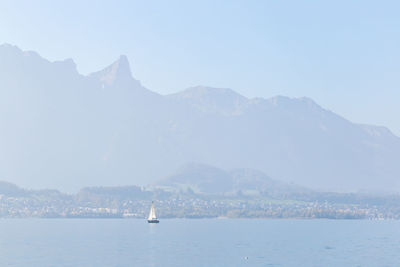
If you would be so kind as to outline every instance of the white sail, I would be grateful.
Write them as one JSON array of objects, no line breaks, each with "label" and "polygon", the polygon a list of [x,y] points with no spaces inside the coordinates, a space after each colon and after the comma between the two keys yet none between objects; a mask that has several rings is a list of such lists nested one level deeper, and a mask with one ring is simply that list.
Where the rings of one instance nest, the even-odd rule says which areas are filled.
[{"label": "white sail", "polygon": [[156,210],[153,202],[152,205],[149,215],[148,220],[155,220],[157,219],[156,214]]}]

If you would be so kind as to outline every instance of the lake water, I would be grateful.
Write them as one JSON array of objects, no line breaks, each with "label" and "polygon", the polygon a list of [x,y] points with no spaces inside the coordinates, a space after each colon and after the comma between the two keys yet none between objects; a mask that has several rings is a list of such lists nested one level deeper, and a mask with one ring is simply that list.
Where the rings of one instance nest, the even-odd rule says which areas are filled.
[{"label": "lake water", "polygon": [[240,219],[236,220],[226,219],[176,219],[162,220],[158,225],[149,225],[145,220],[123,219],[4,219],[0,221],[0,266],[113,266],[226,266],[382,266],[400,266],[400,221],[318,220],[254,220]]}]

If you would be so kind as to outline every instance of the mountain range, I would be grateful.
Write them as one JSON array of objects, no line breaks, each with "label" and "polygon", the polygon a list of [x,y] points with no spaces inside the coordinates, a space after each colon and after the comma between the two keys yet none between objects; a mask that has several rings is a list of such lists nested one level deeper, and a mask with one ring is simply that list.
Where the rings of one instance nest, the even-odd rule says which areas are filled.
[{"label": "mountain range", "polygon": [[245,97],[232,90],[202,86],[193,87],[174,94],[162,95],[149,90],[133,77],[127,57],[123,55],[115,62],[102,70],[85,76],[78,73],[75,63],[71,59],[51,62],[32,51],[24,51],[13,45],[5,44],[0,46],[0,180],[5,180],[30,188],[56,188],[62,190],[73,191],[85,186],[110,185],[151,184],[171,174],[189,162],[194,162],[227,170],[236,169],[258,170],[277,180],[319,190],[328,190],[340,192],[364,191],[373,192],[400,192],[400,139],[384,127],[356,124],[320,106],[309,98],[293,98],[278,96],[267,99]]}]

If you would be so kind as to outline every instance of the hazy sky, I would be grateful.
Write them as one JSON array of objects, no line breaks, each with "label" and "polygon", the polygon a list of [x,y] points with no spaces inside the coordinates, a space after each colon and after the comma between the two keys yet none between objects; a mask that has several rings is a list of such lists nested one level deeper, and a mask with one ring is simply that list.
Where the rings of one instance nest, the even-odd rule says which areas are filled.
[{"label": "hazy sky", "polygon": [[150,89],[163,94],[171,93],[195,85],[207,85],[217,87],[229,87],[248,97],[260,96],[267,97],[278,95],[311,97],[323,106],[355,122],[384,125],[400,135],[400,23],[400,1],[351,1],[347,0],[325,1],[170,1],[62,1],[15,1],[0,0],[0,43],[12,43],[25,50],[34,50],[50,60],[73,58],[80,72],[84,74],[99,70],[112,62],[121,54],[126,54],[130,61],[134,76]]}]

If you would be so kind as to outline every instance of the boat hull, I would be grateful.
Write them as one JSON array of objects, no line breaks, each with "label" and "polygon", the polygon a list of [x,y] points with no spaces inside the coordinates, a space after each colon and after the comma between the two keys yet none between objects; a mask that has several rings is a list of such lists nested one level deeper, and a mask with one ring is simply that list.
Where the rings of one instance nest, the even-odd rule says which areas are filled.
[{"label": "boat hull", "polygon": [[155,219],[156,220],[148,220],[147,219],[148,223],[159,223],[159,220]]}]

